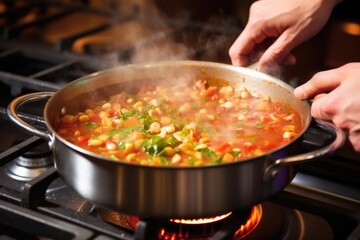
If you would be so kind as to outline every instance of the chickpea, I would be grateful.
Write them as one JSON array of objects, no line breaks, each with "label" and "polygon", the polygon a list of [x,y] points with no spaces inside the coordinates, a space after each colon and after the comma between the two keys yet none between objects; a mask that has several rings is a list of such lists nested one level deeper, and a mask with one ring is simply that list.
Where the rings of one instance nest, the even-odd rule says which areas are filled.
[{"label": "chickpea", "polygon": [[103,145],[104,142],[102,140],[98,139],[92,139],[88,140],[88,145],[91,146],[96,146],[94,147],[99,146]]},{"label": "chickpea", "polygon": [[136,109],[139,109],[144,106],[143,102],[139,101],[137,102],[132,106]]},{"label": "chickpea", "polygon": [[165,155],[167,156],[171,156],[175,155],[175,150],[171,147],[165,147],[164,150]]},{"label": "chickpea", "polygon": [[193,148],[192,144],[187,142],[188,143],[182,143],[178,146],[180,150],[181,149],[183,151],[193,150]]},{"label": "chickpea", "polygon": [[233,107],[233,103],[230,101],[228,101],[224,103],[223,106],[223,107],[227,109],[231,109]]},{"label": "chickpea", "polygon": [[88,122],[90,119],[88,115],[84,114],[85,115],[80,115],[79,117],[79,121],[82,123]]},{"label": "chickpea", "polygon": [[212,121],[215,120],[215,116],[212,114],[207,114],[206,116],[208,120]]},{"label": "chickpea", "polygon": [[85,113],[89,115],[90,114],[94,112],[92,109],[87,109],[86,108]]},{"label": "chickpea", "polygon": [[223,159],[223,162],[233,162],[235,158],[234,157],[233,155],[229,153],[225,153],[222,159]]},{"label": "chickpea", "polygon": [[126,154],[128,154],[134,152],[134,143],[130,142],[126,142],[128,143],[125,143],[125,147],[124,150]]},{"label": "chickpea", "polygon": [[160,133],[158,134],[160,137],[165,138],[167,134],[167,133],[162,127],[160,130]]},{"label": "chickpea", "polygon": [[291,137],[291,133],[287,131],[283,133],[283,138],[285,139],[289,139]]},{"label": "chickpea", "polygon": [[294,119],[294,114],[291,114],[285,117],[284,116],[284,120],[290,121]]},{"label": "chickpea", "polygon": [[76,122],[78,118],[76,116],[72,115],[66,115],[64,116],[63,116],[61,120],[62,120],[62,123],[68,124],[72,124]]},{"label": "chickpea", "polygon": [[141,149],[141,146],[144,140],[142,139],[138,139],[134,141],[134,150],[135,150],[137,151]]},{"label": "chickpea", "polygon": [[232,96],[233,96],[234,90],[231,86],[224,86],[226,87],[222,87],[219,91],[220,93],[224,95],[224,96],[228,98]]},{"label": "chickpea", "polygon": [[135,153],[131,153],[129,154],[125,157],[126,162],[127,161],[130,162],[134,162],[136,159],[136,154]]},{"label": "chickpea", "polygon": [[203,160],[204,158],[204,156],[202,152],[195,152],[194,157],[195,155],[195,158],[199,160]]},{"label": "chickpea", "polygon": [[160,118],[160,122],[162,126],[163,125],[166,126],[171,124],[171,118],[166,116],[164,116]]},{"label": "chickpea", "polygon": [[240,97],[243,99],[247,99],[251,97],[250,93],[246,90],[244,90],[240,92]]},{"label": "chickpea", "polygon": [[201,160],[198,160],[194,162],[194,166],[201,166],[205,163]]},{"label": "chickpea", "polygon": [[108,102],[104,104],[101,106],[102,111],[103,110],[106,110],[110,109],[112,105],[110,105],[112,104]]},{"label": "chickpea", "polygon": [[291,132],[295,131],[295,126],[293,125],[287,125],[282,128],[283,131],[287,131]]},{"label": "chickpea", "polygon": [[176,129],[175,128],[173,125],[169,125],[171,126],[166,126],[161,128],[161,130],[163,130],[167,133],[171,134],[175,132]]},{"label": "chickpea", "polygon": [[96,139],[102,140],[103,142],[107,142],[105,141],[109,140],[110,136],[108,135],[103,134],[97,137],[99,138]]},{"label": "chickpea", "polygon": [[152,99],[150,102],[152,105],[157,106],[160,104],[158,102],[157,99]]},{"label": "chickpea", "polygon": [[198,150],[204,149],[208,147],[208,145],[204,143],[200,143],[202,144],[197,145],[195,149]]},{"label": "chickpea", "polygon": [[107,142],[106,145],[106,149],[110,151],[114,150],[118,147],[117,146],[115,143],[111,142]]},{"label": "chickpea", "polygon": [[172,158],[171,162],[173,163],[171,164],[176,164],[180,162],[182,159],[181,155],[176,153]]},{"label": "chickpea", "polygon": [[195,131],[197,126],[195,122],[191,122],[184,127],[188,130],[190,130]]},{"label": "chickpea", "polygon": [[206,143],[210,142],[211,139],[207,137],[203,137],[199,139],[199,143]]},{"label": "chickpea", "polygon": [[161,127],[160,123],[156,122],[154,122],[150,124],[149,130],[152,134],[156,134],[160,133],[160,127]]},{"label": "chickpea", "polygon": [[188,113],[191,109],[191,107],[189,103],[184,103],[179,109],[180,113]]},{"label": "chickpea", "polygon": [[205,109],[200,109],[199,112],[200,115],[205,115],[207,112],[207,110]]}]

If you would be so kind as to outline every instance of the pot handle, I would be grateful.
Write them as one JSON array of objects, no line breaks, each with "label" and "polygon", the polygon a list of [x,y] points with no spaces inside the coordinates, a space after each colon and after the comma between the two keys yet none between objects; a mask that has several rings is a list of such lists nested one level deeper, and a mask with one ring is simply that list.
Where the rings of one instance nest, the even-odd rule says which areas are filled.
[{"label": "pot handle", "polygon": [[55,92],[35,92],[18,97],[11,101],[7,108],[7,114],[11,121],[13,122],[30,133],[40,137],[47,140],[47,141],[52,142],[52,138],[51,134],[44,131],[42,131],[32,126],[20,118],[18,114],[17,113],[17,108],[23,105],[23,104],[42,100],[43,99],[53,96]]},{"label": "pot handle", "polygon": [[346,135],[345,135],[344,131],[337,127],[333,124],[329,122],[317,119],[314,119],[315,124],[324,131],[333,133],[335,135],[335,139],[328,145],[319,149],[310,152],[297,155],[278,159],[271,163],[265,170],[264,177],[264,181],[267,182],[273,179],[278,173],[279,167],[283,166],[297,163],[301,163],[315,159],[326,155],[330,155],[343,145],[346,139]]}]

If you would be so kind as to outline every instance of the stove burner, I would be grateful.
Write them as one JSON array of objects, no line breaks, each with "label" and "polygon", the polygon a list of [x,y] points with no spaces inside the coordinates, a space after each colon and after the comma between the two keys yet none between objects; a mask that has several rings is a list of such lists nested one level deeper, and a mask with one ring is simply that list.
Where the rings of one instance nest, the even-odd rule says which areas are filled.
[{"label": "stove burner", "polygon": [[188,239],[197,240],[220,239],[248,240],[255,239],[324,239],[329,240],[334,238],[331,226],[323,219],[314,215],[285,207],[271,202],[264,202],[255,206],[251,209],[239,212],[234,212],[222,219],[210,223],[200,224],[193,224],[197,221],[191,220],[181,221],[181,223],[174,223],[175,220],[163,219],[140,219],[135,216],[131,216],[107,209],[99,207],[96,208],[96,214],[103,220],[116,226],[127,229],[134,232],[136,239],[159,239],[184,240]]},{"label": "stove burner", "polygon": [[250,210],[245,210],[241,212],[233,213],[229,213],[211,218],[193,219],[171,219],[163,224],[158,234],[158,239],[175,239],[209,239],[216,234],[222,231],[223,227],[228,228],[228,225],[235,223],[233,222],[240,223],[232,230],[229,231],[234,233],[232,239],[239,239],[245,236],[255,229],[261,219],[262,215],[262,209],[261,205],[256,205]]},{"label": "stove burner", "polygon": [[17,158],[9,164],[8,164],[6,169],[7,171],[7,175],[13,179],[21,181],[29,181],[38,176],[44,172],[52,166],[53,161],[51,157],[51,151],[46,142],[33,149],[25,153]]},{"label": "stove burner", "polygon": [[[151,228],[155,229],[152,236],[157,236],[153,239],[163,240],[161,239],[183,240],[190,239],[195,240],[210,239],[215,234],[225,227],[228,228],[228,225],[234,225],[234,221],[236,226],[231,226],[231,230],[227,229],[230,233],[231,239],[240,239],[255,229],[262,217],[262,205],[255,205],[253,208],[239,212],[234,213],[230,212],[223,215],[213,217],[197,219],[140,219],[136,216],[131,216],[107,209],[99,207],[97,209],[97,215],[103,220],[115,225],[135,232],[135,234],[142,231],[141,227],[143,222],[147,222],[151,224]],[[148,237],[153,238],[147,235],[145,239]]]}]

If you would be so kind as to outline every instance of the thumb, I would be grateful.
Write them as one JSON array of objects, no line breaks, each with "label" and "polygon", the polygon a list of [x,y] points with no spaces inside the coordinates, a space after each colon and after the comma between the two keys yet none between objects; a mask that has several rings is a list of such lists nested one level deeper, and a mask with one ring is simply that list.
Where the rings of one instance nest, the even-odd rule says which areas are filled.
[{"label": "thumb", "polygon": [[328,97],[327,99],[328,94],[320,94],[315,97],[313,102],[311,106],[311,115],[315,118],[321,119],[324,120],[332,120],[332,114],[328,111],[330,110],[325,110],[328,102],[327,101]]}]

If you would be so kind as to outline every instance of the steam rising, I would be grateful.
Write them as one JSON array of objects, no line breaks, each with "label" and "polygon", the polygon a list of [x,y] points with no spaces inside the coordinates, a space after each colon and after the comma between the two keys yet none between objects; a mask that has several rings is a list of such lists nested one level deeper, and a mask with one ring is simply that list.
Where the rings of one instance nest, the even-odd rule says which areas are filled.
[{"label": "steam rising", "polygon": [[[130,64],[149,63],[161,61],[194,59],[218,62],[229,62],[228,50],[238,33],[238,29],[231,28],[225,18],[210,17],[214,12],[213,10],[208,13],[203,12],[210,6],[218,11],[218,7],[226,3],[212,3],[208,6],[198,3],[185,1],[181,3],[175,3],[177,6],[182,4],[197,8],[197,12],[202,15],[208,14],[206,21],[200,16],[193,16],[187,15],[179,8],[174,11],[174,3],[158,0],[137,0],[130,3],[124,2],[123,8],[129,8],[125,12],[132,8],[131,4],[138,4],[141,8],[138,16],[117,23],[109,29],[102,31],[103,35],[94,35],[83,40],[83,46],[91,49],[95,55],[101,55],[113,67]],[[94,90],[88,97],[92,99],[105,99],[112,94],[116,94],[123,87],[132,91],[143,81],[164,85],[188,84],[196,74],[190,70],[182,71],[177,70],[176,75],[167,68],[162,70],[158,67],[156,72],[144,71],[143,66],[138,69],[127,70],[122,73],[107,74],[102,81],[92,81],[91,85],[86,78],[81,90],[84,94],[90,89]],[[119,87],[110,87],[122,82],[127,82]],[[111,91],[97,91],[105,87]],[[103,62],[98,64],[103,67]]]},{"label": "steam rising", "polygon": [[272,63],[274,64],[267,65],[258,70],[279,79],[283,79],[283,67],[280,65],[276,63]]},{"label": "steam rising", "polygon": [[171,2],[159,0],[137,0],[130,3],[123,3],[123,8],[125,12],[129,11],[132,5],[136,5],[140,7],[138,16],[125,20],[119,22],[110,29],[104,31],[106,36],[97,36],[100,40],[94,38],[88,39],[87,47],[94,43],[95,47],[95,54],[105,56],[112,66],[148,62],[172,60],[198,59],[210,61],[230,62],[227,52],[239,32],[235,27],[231,27],[231,23],[227,22],[225,17],[215,17],[215,13],[219,12],[228,3],[208,2],[205,7],[204,4],[191,1]]}]

